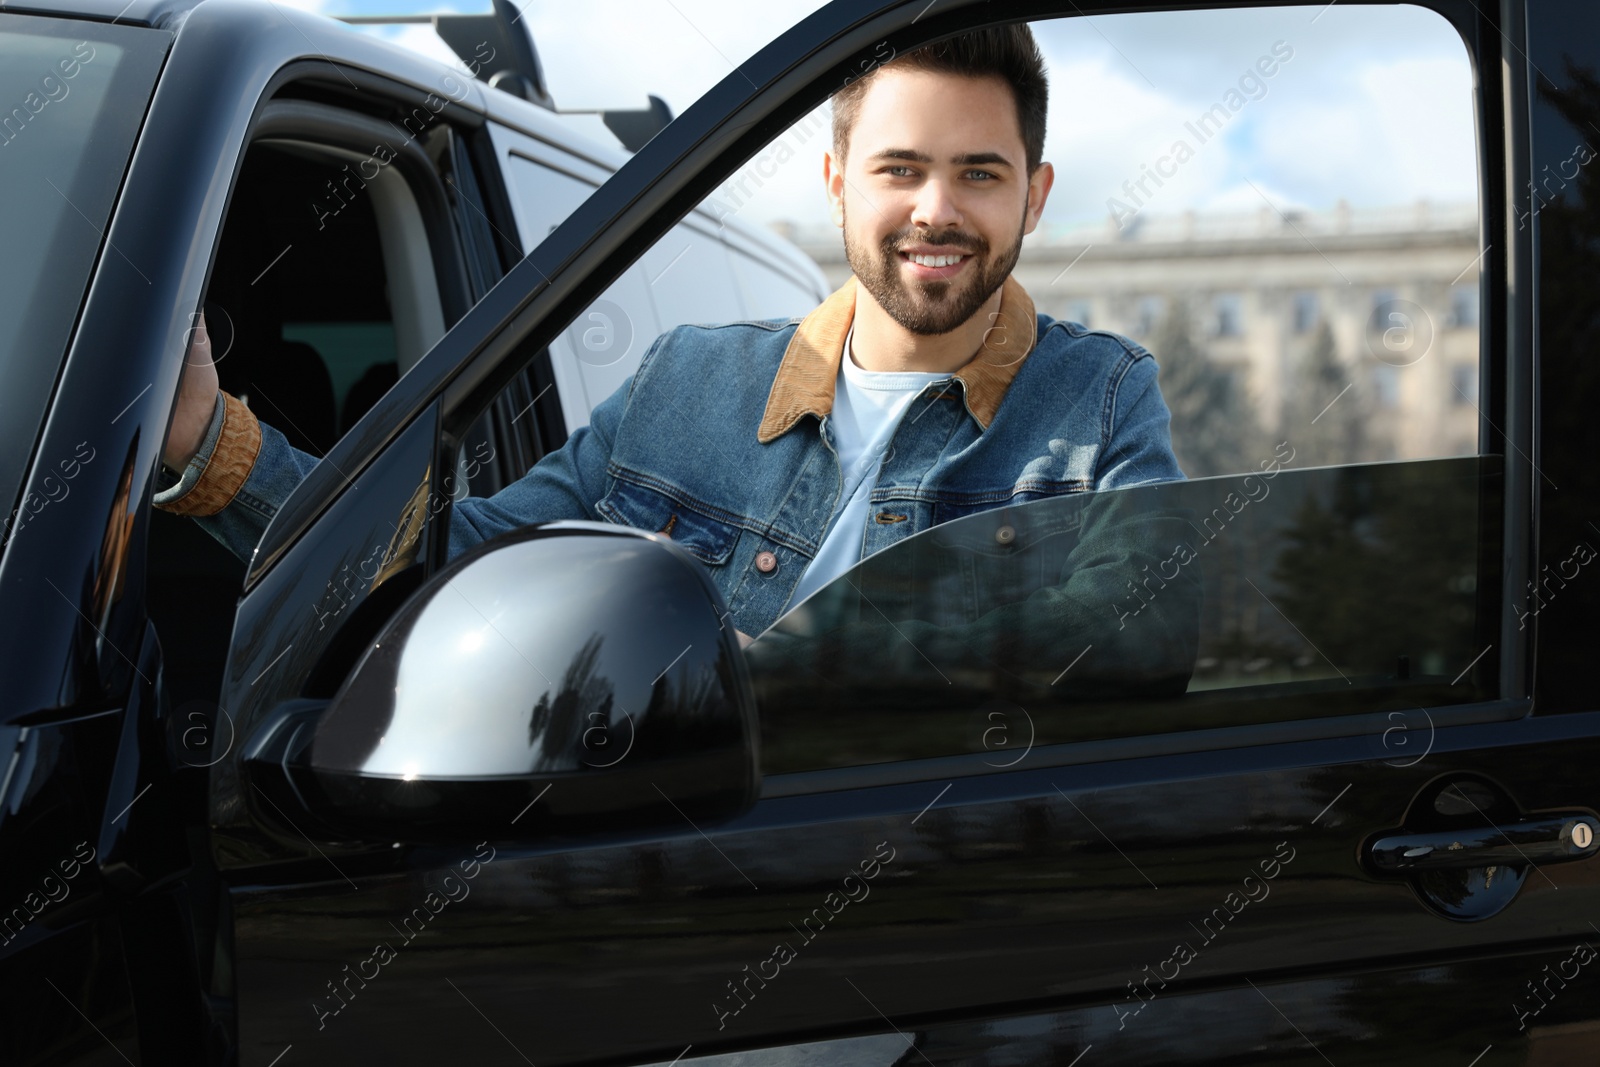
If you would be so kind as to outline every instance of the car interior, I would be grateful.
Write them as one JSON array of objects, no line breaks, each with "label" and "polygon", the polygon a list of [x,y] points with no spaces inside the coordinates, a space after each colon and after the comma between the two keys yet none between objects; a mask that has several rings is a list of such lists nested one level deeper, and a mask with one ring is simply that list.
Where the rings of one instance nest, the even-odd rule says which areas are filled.
[{"label": "car interior", "polygon": [[[374,167],[374,160],[350,149],[291,137],[258,139],[248,150],[224,225],[204,306],[220,385],[301,450],[321,458],[447,329],[440,283],[421,209],[407,179],[392,166]],[[235,605],[247,566],[191,520],[156,509],[151,544],[150,607],[163,641],[173,707],[213,698],[220,686]]]}]

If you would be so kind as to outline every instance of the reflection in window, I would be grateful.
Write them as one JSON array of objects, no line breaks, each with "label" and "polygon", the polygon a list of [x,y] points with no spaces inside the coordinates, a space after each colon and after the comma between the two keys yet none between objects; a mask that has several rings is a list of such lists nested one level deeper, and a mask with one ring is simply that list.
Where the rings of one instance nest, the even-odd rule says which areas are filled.
[{"label": "reflection in window", "polygon": [[1242,334],[1242,300],[1239,294],[1219,294],[1213,301],[1215,335],[1219,337],[1235,337]]},{"label": "reflection in window", "polygon": [[1162,318],[1166,308],[1166,298],[1158,295],[1148,295],[1138,298],[1133,333],[1139,337],[1149,337],[1154,331],[1157,324]]},{"label": "reflection in window", "polygon": [[1468,285],[1450,289],[1450,310],[1448,325],[1457,328],[1477,327],[1479,319],[1479,289],[1474,285]]},{"label": "reflection in window", "polygon": [[765,774],[974,753],[1010,758],[1022,745],[995,746],[997,736],[1015,734],[1035,745],[1442,705],[1487,699],[1494,685],[1492,656],[1463,672],[1498,630],[1497,531],[1500,458],[1496,456],[1295,471],[1292,444],[1262,458],[1257,473],[1057,497],[957,518],[934,513],[941,524],[867,559],[779,619],[746,650],[761,711]]},{"label": "reflection in window", "polygon": [[1451,402],[1457,406],[1475,406],[1478,401],[1478,389],[1479,377],[1476,365],[1459,364],[1450,368],[1452,388]]},{"label": "reflection in window", "polygon": [[1400,406],[1400,387],[1398,369],[1389,365],[1381,365],[1373,369],[1372,380],[1374,399],[1378,406],[1385,409],[1394,409]]},{"label": "reflection in window", "polygon": [[1319,322],[1320,310],[1318,294],[1314,292],[1299,292],[1294,294],[1292,304],[1292,330],[1295,335],[1308,334]]},{"label": "reflection in window", "polygon": [[1088,328],[1093,328],[1091,309],[1091,303],[1087,300],[1075,300],[1068,303],[1064,309],[1063,316],[1066,320],[1078,323]]},{"label": "reflection in window", "polygon": [[1264,451],[1265,438],[1243,368],[1214,358],[1191,327],[1187,304],[1180,299],[1173,303],[1147,343],[1160,367],[1159,386],[1172,417],[1169,427],[1174,454],[1188,477],[1203,477],[1251,469]]}]

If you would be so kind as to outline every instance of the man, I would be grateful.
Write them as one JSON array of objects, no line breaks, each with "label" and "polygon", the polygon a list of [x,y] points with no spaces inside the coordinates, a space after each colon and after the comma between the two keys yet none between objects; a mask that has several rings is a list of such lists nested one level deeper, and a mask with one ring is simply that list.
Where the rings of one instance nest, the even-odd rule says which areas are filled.
[{"label": "man", "polygon": [[[707,564],[742,635],[763,631],[786,610],[863,558],[951,518],[1057,495],[1183,478],[1172,453],[1154,358],[1126,339],[1041,316],[1012,274],[1024,235],[1035,229],[1053,182],[1053,167],[1042,160],[1048,87],[1041,53],[1025,25],[980,31],[894,58],[835,93],[833,149],[824,155],[822,177],[855,276],[802,321],[677,327],[655,340],[632,377],[559,449],[493,498],[458,501],[450,514],[450,556],[503,531],[543,521],[578,517],[624,524],[671,536]],[[156,496],[156,505],[193,516],[244,558],[277,507],[315,462],[218,388],[204,343],[191,354],[164,459],[183,479]]]}]

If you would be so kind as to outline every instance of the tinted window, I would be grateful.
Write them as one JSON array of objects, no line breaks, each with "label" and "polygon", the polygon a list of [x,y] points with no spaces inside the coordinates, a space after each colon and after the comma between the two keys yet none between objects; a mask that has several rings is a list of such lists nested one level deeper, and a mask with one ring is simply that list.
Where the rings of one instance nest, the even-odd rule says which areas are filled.
[{"label": "tinted window", "polygon": [[1580,0],[1552,0],[1529,9],[1530,114],[1533,156],[1520,187],[1508,192],[1516,234],[1535,243],[1539,283],[1533,290],[1537,302],[1538,438],[1532,450],[1534,490],[1540,503],[1537,556],[1528,568],[1541,584],[1529,604],[1529,627],[1538,633],[1539,663],[1533,679],[1539,712],[1589,711],[1600,705],[1600,677],[1594,669],[1595,621],[1600,615],[1600,582],[1580,563],[1600,548],[1600,518],[1594,503],[1600,498],[1600,471],[1594,460],[1600,448],[1600,420],[1595,419],[1593,398],[1600,395],[1600,303],[1593,294],[1600,271],[1600,102],[1600,6]]},{"label": "tinted window", "polygon": [[1495,693],[1495,657],[1479,656],[1498,634],[1500,464],[1497,456],[1291,471],[1292,444],[1263,460],[1257,473],[1059,497],[949,521],[865,560],[783,616],[746,651],[762,710],[763,770],[774,773],[991,751],[1000,762],[1031,745],[1435,706],[1486,699]]},{"label": "tinted window", "polygon": [[280,430],[295,447],[319,456],[325,454],[431,345],[444,328],[433,272],[420,285],[395,265],[428,261],[426,242],[406,180],[394,168],[383,168],[371,182],[352,180],[358,169],[328,146],[264,140],[249,147],[232,198],[208,292],[206,313],[221,387],[251,407],[258,417]]},{"label": "tinted window", "polygon": [[[1052,101],[1043,153],[1056,177],[1039,229],[1024,244],[1015,274],[1042,313],[1132,337],[1156,356],[1176,457],[1191,482],[1043,501],[960,519],[879,554],[784,616],[749,649],[763,703],[766,770],[777,772],[984,751],[989,712],[1032,715],[1038,744],[1459,703],[1498,693],[1486,647],[1497,640],[1500,473],[1501,443],[1479,411],[1483,343],[1493,302],[1479,299],[1484,258],[1473,73],[1466,45],[1444,17],[1416,6],[1335,5],[1067,17],[1030,24],[1048,63]],[[776,173],[742,184],[744,214],[782,225],[838,285],[851,273],[835,226],[801,201],[811,157],[771,151]],[[798,149],[819,121],[811,114],[775,142]]]},{"label": "tinted window", "polygon": [[[98,252],[169,34],[128,27],[0,14],[0,191],[0,388],[0,500],[13,501]],[[106,261],[111,269],[141,272],[137,249],[110,249]]]}]

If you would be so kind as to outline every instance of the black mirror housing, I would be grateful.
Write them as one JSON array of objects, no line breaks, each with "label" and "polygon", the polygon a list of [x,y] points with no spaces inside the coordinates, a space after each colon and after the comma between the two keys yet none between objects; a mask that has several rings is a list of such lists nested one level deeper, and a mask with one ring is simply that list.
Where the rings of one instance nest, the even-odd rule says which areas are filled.
[{"label": "black mirror housing", "polygon": [[720,595],[701,564],[667,538],[612,524],[565,521],[515,531],[461,554],[411,596],[373,641],[330,702],[291,701],[256,731],[243,755],[245,772],[267,801],[258,815],[277,824],[274,807],[305,813],[328,837],[428,843],[465,839],[516,839],[725,819],[749,809],[758,794],[759,726],[746,665]]}]

